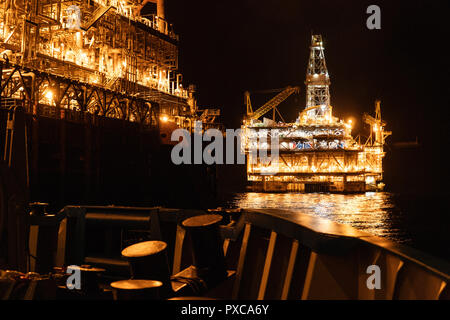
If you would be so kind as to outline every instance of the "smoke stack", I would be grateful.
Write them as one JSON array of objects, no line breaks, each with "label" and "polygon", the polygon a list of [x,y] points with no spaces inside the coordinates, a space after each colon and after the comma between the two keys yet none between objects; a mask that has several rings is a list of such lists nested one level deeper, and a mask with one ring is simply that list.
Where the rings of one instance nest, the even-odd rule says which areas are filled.
[{"label": "smoke stack", "polygon": [[135,14],[138,15],[140,15],[140,11],[144,8],[146,4],[150,2],[152,3],[156,3],[157,10],[156,15],[161,18],[164,19],[165,19],[165,13],[164,0],[143,0],[141,4],[142,5],[137,6],[135,10]]},{"label": "smoke stack", "polygon": [[157,0],[157,16],[160,18],[165,19],[165,11],[164,0]]}]

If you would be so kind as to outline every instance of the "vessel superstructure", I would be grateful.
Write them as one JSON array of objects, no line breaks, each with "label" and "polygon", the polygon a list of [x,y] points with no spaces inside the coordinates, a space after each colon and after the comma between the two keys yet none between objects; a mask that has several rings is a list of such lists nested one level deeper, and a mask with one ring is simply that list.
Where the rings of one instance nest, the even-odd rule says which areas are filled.
[{"label": "vessel superstructure", "polygon": [[24,106],[30,113],[37,108],[45,115],[60,114],[54,107],[65,109],[69,115],[72,111],[87,112],[101,116],[122,119],[133,122],[139,122],[146,126],[155,126],[160,122],[173,122],[177,127],[190,128],[194,121],[203,121],[206,128],[221,112],[217,109],[200,110],[195,99],[195,86],[183,86],[182,76],[178,69],[178,51],[179,37],[165,17],[164,0],[30,0],[8,0],[0,2],[0,59],[2,63],[2,108],[14,104],[14,99],[26,100]]}]

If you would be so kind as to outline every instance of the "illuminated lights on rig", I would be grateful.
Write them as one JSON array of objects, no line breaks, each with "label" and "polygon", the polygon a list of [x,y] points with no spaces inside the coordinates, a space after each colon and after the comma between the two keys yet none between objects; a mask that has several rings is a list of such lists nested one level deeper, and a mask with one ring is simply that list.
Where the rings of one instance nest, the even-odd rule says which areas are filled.
[{"label": "illuminated lights on rig", "polygon": [[54,95],[53,91],[49,88],[48,87],[45,91],[44,98],[44,102],[50,105],[52,105],[54,100]]},{"label": "illuminated lights on rig", "polygon": [[45,96],[48,100],[53,100],[53,92],[51,90],[47,90]]}]

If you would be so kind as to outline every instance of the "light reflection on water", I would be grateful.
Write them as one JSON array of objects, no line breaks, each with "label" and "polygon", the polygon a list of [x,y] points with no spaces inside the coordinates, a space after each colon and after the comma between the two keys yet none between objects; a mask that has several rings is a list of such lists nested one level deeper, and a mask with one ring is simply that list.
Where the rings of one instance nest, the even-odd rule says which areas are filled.
[{"label": "light reflection on water", "polygon": [[404,231],[398,228],[401,212],[395,207],[393,194],[384,192],[368,192],[364,194],[337,194],[315,193],[256,193],[251,192],[235,194],[228,204],[235,207],[248,208],[268,208],[298,210],[303,213],[323,217],[339,223],[350,225],[360,230],[379,236],[386,237],[400,243],[409,243],[411,239],[407,235]]}]

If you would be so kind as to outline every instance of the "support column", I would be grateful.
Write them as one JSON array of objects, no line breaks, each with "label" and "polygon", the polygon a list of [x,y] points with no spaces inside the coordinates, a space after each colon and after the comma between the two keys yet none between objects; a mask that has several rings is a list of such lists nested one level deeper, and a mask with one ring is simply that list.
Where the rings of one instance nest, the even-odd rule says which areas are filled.
[{"label": "support column", "polygon": [[157,16],[163,19],[165,19],[165,7],[164,0],[157,0]]},{"label": "support column", "polygon": [[84,152],[85,159],[84,166],[85,190],[85,196],[84,194],[85,201],[89,201],[91,197],[91,193],[92,189],[91,187],[92,157],[92,138],[93,140],[92,128],[91,117],[89,113],[85,112],[84,115],[85,145]]},{"label": "support column", "polygon": [[[32,89],[32,99],[30,102],[32,110],[32,117],[31,140],[32,143],[31,148],[31,191],[35,191],[39,183],[39,121],[39,112],[38,95],[39,93],[33,80]],[[31,197],[34,197],[33,192],[32,193]]]},{"label": "support column", "polygon": [[[67,142],[67,131],[66,116],[66,112],[64,108],[62,108],[60,103],[57,103],[56,108],[59,108],[61,120],[60,123],[60,188],[59,193],[60,205],[64,205],[65,201],[66,181],[66,172],[67,166],[66,162],[67,154],[67,150],[66,146]],[[63,100],[60,95],[61,91],[59,83],[57,87],[57,92],[55,92],[55,95],[59,101]]]}]

